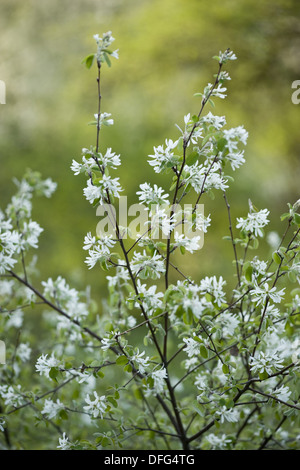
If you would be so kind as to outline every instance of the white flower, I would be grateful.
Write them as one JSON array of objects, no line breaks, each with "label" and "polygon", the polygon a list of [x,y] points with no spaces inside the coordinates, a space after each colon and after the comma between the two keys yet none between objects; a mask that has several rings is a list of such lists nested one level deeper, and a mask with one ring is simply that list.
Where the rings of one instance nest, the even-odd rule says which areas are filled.
[{"label": "white flower", "polygon": [[238,127],[223,131],[223,135],[226,140],[226,144],[225,146],[229,151],[230,153],[234,153],[238,148],[239,141],[240,142],[241,142],[245,145],[246,145],[248,137],[248,133],[244,128],[244,126],[238,126]]},{"label": "white flower", "polygon": [[72,445],[69,441],[69,439],[70,438],[66,437],[66,433],[64,431],[62,438],[59,438],[59,445],[57,447],[58,449],[65,450],[69,450]]},{"label": "white flower", "polygon": [[73,158],[72,162],[71,167],[70,167],[72,171],[73,171],[75,175],[79,175],[82,169],[83,165],[79,163],[75,160]]},{"label": "white flower", "polygon": [[183,341],[186,345],[183,350],[187,353],[188,357],[192,357],[198,355],[200,351],[200,344],[192,338],[183,338]]},{"label": "white flower", "polygon": [[137,281],[137,288],[139,295],[132,294],[128,299],[129,300],[132,298],[136,299],[135,306],[138,307],[141,303],[146,310],[149,317],[159,308],[162,307],[162,301],[159,299],[165,295],[161,292],[156,292],[157,286],[153,285],[149,287],[145,284],[141,284],[140,278]]},{"label": "white flower", "polygon": [[59,401],[61,400],[57,399],[56,403],[50,399],[46,399],[44,403],[44,406],[42,411],[40,412],[43,414],[47,415],[47,418],[50,419],[55,418],[59,412],[63,409],[64,409],[64,404]]},{"label": "white flower", "polygon": [[[114,124],[114,120],[111,117],[111,113],[107,113],[105,112],[100,114],[99,124],[99,128],[101,128],[102,124],[107,125],[105,126],[110,126]],[[94,116],[97,122],[98,122],[98,114],[97,112]]]},{"label": "white flower", "polygon": [[216,276],[210,277],[206,276],[205,278],[200,281],[200,289],[202,292],[206,292],[212,295],[218,306],[220,306],[226,301],[225,297],[225,293],[223,291],[223,287],[226,283],[226,282],[221,275],[217,280]]},{"label": "white flower", "polygon": [[145,351],[139,352],[139,349],[137,349],[136,353],[135,353],[131,356],[131,360],[135,362],[140,373],[143,374],[145,373],[147,367],[149,366],[150,360],[149,356],[148,355],[145,359],[143,356],[145,355]]},{"label": "white flower", "polygon": [[91,232],[90,232],[85,236],[84,240],[84,244],[83,248],[84,250],[88,250],[95,246],[96,244],[96,237],[91,235]]},{"label": "white flower", "polygon": [[154,147],[154,155],[149,155],[153,160],[148,160],[149,164],[154,167],[154,170],[157,174],[166,169],[171,168],[177,164],[179,160],[179,157],[175,155],[173,151],[178,145],[178,141],[173,142],[171,139],[165,139],[165,148],[161,145],[157,147]]},{"label": "white flower", "polygon": [[206,439],[208,443],[212,446],[213,449],[218,449],[222,450],[226,448],[227,444],[231,443],[231,438],[228,437],[224,434],[221,435],[223,436],[218,436],[213,433],[212,433],[208,435],[207,435],[205,439]]},{"label": "white flower", "polygon": [[70,288],[65,279],[59,276],[55,281],[49,277],[47,281],[42,281],[42,285],[44,286],[44,292],[43,292],[45,296],[49,296],[53,298],[60,303],[64,303],[65,304],[69,302],[77,303],[79,296],[78,292],[74,288]]},{"label": "white flower", "polygon": [[99,397],[96,391],[94,391],[93,394],[95,398],[92,400],[88,393],[85,399],[87,406],[82,407],[86,412],[91,413],[92,417],[96,418],[100,416],[101,418],[102,419],[105,412],[107,408],[106,398],[104,395]]},{"label": "white flower", "polygon": [[251,264],[255,271],[254,275],[256,278],[258,274],[266,274],[267,264],[265,261],[261,261],[257,258],[259,257],[254,257],[252,261],[251,260]]},{"label": "white flower", "polygon": [[102,350],[107,351],[115,342],[116,341],[112,338],[110,337],[103,337],[101,341],[102,346],[101,347]]},{"label": "white flower", "polygon": [[219,417],[220,422],[223,423],[226,421],[231,422],[238,422],[239,418],[239,413],[237,409],[235,408],[229,409],[228,410],[226,406],[222,406],[222,408],[216,412],[217,417]]},{"label": "white flower", "polygon": [[144,250],[143,254],[135,252],[132,260],[132,269],[133,273],[139,275],[140,278],[145,279],[149,277],[155,279],[159,278],[161,274],[165,272],[165,265],[162,257],[158,254],[154,253],[152,257],[148,256]]},{"label": "white flower", "polygon": [[169,204],[168,198],[168,194],[165,194],[163,189],[155,184],[153,188],[152,189],[151,185],[146,182],[145,183],[140,185],[141,191],[137,191],[137,195],[139,196],[139,200],[144,203],[149,204]]},{"label": "white flower", "polygon": [[43,230],[44,229],[39,226],[39,224],[35,222],[30,220],[29,223],[25,222],[24,223],[22,231],[22,236],[25,237],[25,248],[31,247],[36,248],[38,248],[38,238],[40,234]]},{"label": "white flower", "polygon": [[195,253],[193,252],[200,249],[199,240],[200,242],[200,236],[195,236],[191,238],[187,237],[186,238],[184,234],[178,234],[180,233],[176,232],[174,234],[175,245],[178,247],[182,247],[184,248],[191,253]]},{"label": "white flower", "polygon": [[6,327],[8,328],[12,327],[19,328],[22,326],[23,322],[24,313],[23,312],[21,309],[17,309],[9,315],[9,318],[7,322],[6,323]]},{"label": "white flower", "polygon": [[120,193],[122,189],[118,181],[120,178],[112,178],[111,176],[104,174],[101,180],[96,184],[92,183],[90,179],[87,182],[87,187],[82,190],[87,200],[92,204],[95,200],[99,200],[100,205],[101,204],[106,201],[108,196],[107,192],[114,196],[118,198]]},{"label": "white flower", "polygon": [[285,288],[284,288],[279,291],[277,291],[276,287],[272,287],[271,289],[266,281],[262,286],[263,287],[258,286],[257,282],[255,280],[254,284],[254,288],[251,292],[252,298],[253,296],[253,301],[256,302],[256,305],[263,304],[266,302],[267,298],[271,299],[274,303],[280,303],[284,294]]},{"label": "white flower", "polygon": [[101,187],[94,185],[89,179],[87,182],[87,187],[83,189],[83,192],[87,200],[91,203],[92,203],[99,198],[102,203],[102,191]]},{"label": "white flower", "polygon": [[203,116],[200,120],[200,122],[205,124],[206,125],[212,125],[216,130],[220,130],[226,124],[226,120],[225,116],[215,116],[210,112],[205,116]]},{"label": "white flower", "polygon": [[230,337],[234,335],[234,330],[238,327],[239,323],[239,321],[238,316],[227,312],[224,312],[218,316],[218,322],[220,322],[222,326],[223,336],[226,337]]},{"label": "white flower", "polygon": [[176,214],[170,215],[170,210],[169,206],[165,205],[166,206],[160,206],[157,204],[151,206],[151,220],[144,223],[150,225],[151,229],[151,239],[155,239],[159,238],[159,234],[160,230],[164,236],[169,237],[171,233],[175,226]]},{"label": "white flower", "polygon": [[272,391],[272,395],[282,401],[287,402],[289,399],[292,392],[291,391],[288,386],[285,386],[283,385],[277,389]]},{"label": "white flower", "polygon": [[265,353],[261,351],[258,356],[259,357],[250,357],[250,368],[254,373],[259,372],[257,373],[262,373],[266,372],[269,376],[270,375],[272,374],[273,368],[278,369],[280,369],[282,366],[283,359],[279,357],[279,355],[275,352],[269,353]]},{"label": "white flower", "polygon": [[55,357],[53,352],[49,358],[47,354],[43,354],[38,358],[35,366],[37,371],[40,375],[44,375],[45,377],[49,377],[49,373],[52,367],[57,367],[62,363],[56,358]]},{"label": "white flower", "polygon": [[25,362],[29,360],[30,358],[31,353],[31,349],[28,344],[29,343],[22,343],[18,345],[16,356],[19,357],[22,362]]},{"label": "white flower", "polygon": [[217,86],[216,85],[213,89],[213,85],[212,83],[208,83],[208,85],[204,88],[203,95],[203,100],[208,100],[209,97],[214,97],[212,96],[218,97],[222,99],[225,99],[227,95],[226,96],[225,92],[227,89],[225,86],[224,88],[220,82]]},{"label": "white flower", "polygon": [[191,184],[191,185],[197,193],[204,192],[214,188],[219,189],[223,191],[229,186],[225,184],[228,181],[224,179],[220,174],[220,167],[219,163],[215,162],[211,167],[207,167],[202,164],[196,163],[190,166],[184,166],[185,181],[186,185]]},{"label": "white flower", "polygon": [[200,298],[196,296],[191,297],[193,298],[187,297],[184,298],[182,304],[185,311],[189,308],[190,308],[194,316],[199,319],[204,311],[204,310],[208,308],[208,307],[213,308],[213,307],[212,303],[205,298],[205,296]]},{"label": "white flower", "polygon": [[163,367],[159,368],[161,369],[154,370],[151,374],[151,376],[154,381],[154,389],[157,394],[158,394],[162,392],[164,388],[165,380],[163,379],[166,379],[168,375],[166,369]]},{"label": "white flower", "polygon": [[114,169],[118,166],[121,165],[120,155],[116,155],[116,153],[112,152],[112,148],[108,148],[105,154],[100,153],[96,154],[98,161],[103,167],[103,168],[110,167]]},{"label": "white flower", "polygon": [[103,60],[104,62],[104,55],[105,53],[110,55],[110,56],[118,59],[118,50],[117,50],[110,52],[108,49],[112,43],[115,39],[112,35],[111,31],[107,31],[109,32],[104,33],[101,38],[98,34],[93,35],[94,40],[95,39],[97,46],[97,60],[102,62]]},{"label": "white flower", "polygon": [[21,392],[21,385],[19,385],[15,386],[16,390],[11,386],[3,385],[5,386],[0,386],[0,396],[3,398],[5,405],[16,407],[21,406],[24,401],[24,399]]},{"label": "white flower", "polygon": [[219,55],[219,62],[223,64],[230,60],[236,60],[237,58],[237,57],[233,52],[228,49],[223,53],[220,50]]},{"label": "white flower", "polygon": [[207,386],[208,378],[208,377],[199,373],[195,378],[195,379],[194,383],[197,388],[201,391],[203,391],[207,389],[208,385]]},{"label": "white flower", "polygon": [[234,170],[238,168],[244,163],[245,163],[244,152],[245,151],[239,151],[241,152],[231,153],[230,153],[226,155],[226,159],[230,162],[232,169]]},{"label": "white flower", "polygon": [[249,212],[247,218],[237,218],[237,223],[236,227],[246,231],[252,233],[256,236],[262,237],[263,233],[262,229],[268,224],[269,220],[268,221],[269,210],[265,209],[256,212]]},{"label": "white flower", "polygon": [[204,216],[201,212],[196,211],[196,219],[195,226],[196,230],[202,231],[203,233],[207,233],[207,230],[210,225],[211,225],[211,220],[210,213],[208,216]]},{"label": "white flower", "polygon": [[94,248],[89,250],[89,255],[86,259],[85,262],[89,267],[89,269],[91,269],[95,266],[98,261],[105,261],[109,260],[110,256],[110,247],[112,247],[115,243],[111,236],[105,236],[100,239],[97,241],[97,245],[94,246]]}]

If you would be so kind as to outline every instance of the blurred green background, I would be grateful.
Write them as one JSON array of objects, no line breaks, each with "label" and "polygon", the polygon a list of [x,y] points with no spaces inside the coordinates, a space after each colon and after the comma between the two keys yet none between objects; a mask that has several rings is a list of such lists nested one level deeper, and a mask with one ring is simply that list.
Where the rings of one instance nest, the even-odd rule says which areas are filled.
[{"label": "blurred green background", "polygon": [[[232,79],[228,86],[227,100],[215,100],[216,108],[206,108],[218,115],[226,115],[228,128],[243,124],[249,133],[245,165],[233,174],[235,181],[228,192],[233,217],[246,216],[249,197],[259,209],[267,207],[271,212],[270,230],[281,230],[280,214],[286,211],[288,203],[299,198],[300,105],[291,103],[292,82],[300,78],[300,0],[216,0],[212,2],[201,0],[36,0],[1,0],[0,13],[0,79],[6,81],[6,105],[0,105],[0,196],[2,210],[14,192],[13,176],[20,179],[28,167],[57,182],[59,187],[52,198],[36,200],[32,217],[45,229],[41,237],[38,267],[43,279],[61,274],[78,288],[90,283],[93,296],[100,300],[106,294],[105,273],[95,270],[89,271],[84,263],[86,253],[82,249],[84,236],[89,231],[94,233],[98,221],[95,210],[83,197],[84,177],[73,175],[70,166],[73,158],[79,160],[82,148],[95,144],[95,127],[87,125],[97,110],[96,69],[87,70],[80,61],[96,49],[93,34],[111,30],[116,40],[112,47],[119,50],[120,60],[113,60],[113,67],[102,69],[102,111],[111,112],[116,125],[105,129],[101,136],[102,151],[109,147],[121,155],[123,164],[117,175],[132,203],[139,184],[146,181],[163,185],[168,192],[169,182],[157,176],[147,162],[147,155],[167,138],[176,139],[178,135],[175,123],[181,125],[185,114],[198,112],[200,100],[192,96],[212,80],[218,64],[211,57],[229,46],[239,58],[226,67]],[[205,214],[211,213],[212,224],[206,237],[203,250],[195,257],[179,258],[178,262],[184,271],[199,277],[214,273],[230,277],[233,273],[231,246],[221,238],[227,234],[228,222],[222,194],[216,194],[216,200],[205,199]]]}]

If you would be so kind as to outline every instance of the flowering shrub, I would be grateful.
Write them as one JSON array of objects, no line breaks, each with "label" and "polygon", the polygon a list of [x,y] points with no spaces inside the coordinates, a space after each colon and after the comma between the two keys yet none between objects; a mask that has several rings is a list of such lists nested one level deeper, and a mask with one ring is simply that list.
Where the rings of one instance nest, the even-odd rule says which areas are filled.
[{"label": "flowering shrub", "polygon": [[[76,176],[86,178],[82,196],[96,208],[105,207],[111,231],[86,234],[83,245],[86,254],[86,269],[103,270],[107,280],[108,296],[100,313],[88,290],[78,291],[62,278],[43,280],[38,289],[35,257],[29,261],[32,250],[37,248],[42,229],[31,217],[33,196],[51,196],[57,185],[48,178],[43,180],[39,173],[28,171],[17,185],[17,191],[5,210],[0,212],[0,296],[1,302],[0,333],[6,344],[6,365],[1,365],[0,388],[0,444],[2,449],[20,449],[32,447],[56,449],[232,449],[299,448],[299,338],[300,280],[299,237],[300,218],[298,201],[281,217],[285,225],[282,237],[267,231],[269,210],[259,210],[249,201],[248,215],[233,220],[226,191],[232,178],[226,172],[235,171],[245,162],[244,151],[248,135],[243,126],[226,130],[226,118],[205,111],[212,98],[224,99],[229,74],[223,70],[225,64],[238,59],[232,51],[227,50],[215,57],[219,66],[213,81],[197,94],[201,99],[198,115],[185,115],[176,140],[167,139],[154,150],[148,161],[154,172],[165,174],[169,192],[155,184],[142,183],[135,188],[139,203],[150,219],[134,233],[126,226],[121,225],[114,209],[123,191],[118,177],[113,176],[121,164],[121,157],[110,148],[102,150],[100,136],[105,127],[115,124],[111,115],[102,111],[101,71],[104,65],[111,66],[111,58],[118,58],[118,52],[110,49],[114,39],[109,31],[102,36],[95,35],[97,50],[83,61],[88,68],[97,67],[97,112],[95,116],[96,144],[83,149],[80,161],[73,159],[71,169]],[[176,264],[176,252],[197,254],[203,244],[204,232],[209,236],[211,217],[200,210],[203,194],[213,195],[214,190],[222,192],[229,225],[228,239],[232,247],[236,285],[230,293],[223,275],[205,276],[197,283]],[[29,313],[37,305],[44,307],[41,334],[36,338]],[[255,251],[265,234],[273,248],[272,259],[259,259]],[[188,194],[193,203],[178,211]],[[171,283],[170,270],[178,277]]]}]

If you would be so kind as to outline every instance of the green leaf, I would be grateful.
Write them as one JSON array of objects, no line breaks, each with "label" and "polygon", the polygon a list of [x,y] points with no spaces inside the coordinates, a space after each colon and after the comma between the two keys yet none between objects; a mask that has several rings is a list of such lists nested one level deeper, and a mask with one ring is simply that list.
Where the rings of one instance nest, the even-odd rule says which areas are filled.
[{"label": "green leaf", "polygon": [[261,373],[259,373],[259,376],[260,380],[264,380],[268,379],[269,376],[267,372],[265,371]]},{"label": "green leaf", "polygon": [[274,252],[272,255],[272,257],[275,263],[279,265],[281,264],[282,260],[282,259],[278,252]]},{"label": "green leaf", "polygon": [[111,62],[109,57],[107,53],[104,52],[103,55],[104,59],[109,67],[111,67]]},{"label": "green leaf", "polygon": [[222,369],[223,373],[227,375],[228,373],[229,375],[229,368],[227,364],[223,364]]},{"label": "green leaf", "polygon": [[64,420],[67,420],[68,419],[68,415],[66,411],[63,409],[59,412],[59,416]]},{"label": "green leaf", "polygon": [[207,358],[208,357],[208,353],[207,350],[204,345],[201,345],[200,348],[200,353],[203,358]]},{"label": "green leaf", "polygon": [[202,418],[205,414],[205,408],[204,406],[199,404],[199,403],[195,401],[192,403],[192,407]]},{"label": "green leaf", "polygon": [[141,400],[143,399],[143,395],[140,389],[139,388],[135,388],[134,391],[134,395],[136,399]]},{"label": "green leaf", "polygon": [[49,376],[51,379],[56,381],[56,378],[59,372],[59,371],[56,367],[52,367],[49,372]]},{"label": "green leaf", "polygon": [[199,156],[198,154],[199,153],[195,151],[193,152],[187,156],[186,160],[186,164],[189,166],[191,166],[197,161]]},{"label": "green leaf", "polygon": [[124,365],[128,363],[128,358],[124,355],[119,356],[116,360],[116,364],[119,365],[123,366]]},{"label": "green leaf", "polygon": [[217,144],[217,148],[219,151],[223,151],[224,148],[227,142],[228,141],[224,138],[220,138],[219,140],[218,138]]},{"label": "green leaf", "polygon": [[116,408],[118,407],[118,403],[115,399],[115,398],[111,396],[107,396],[107,400]]},{"label": "green leaf", "polygon": [[298,225],[300,225],[300,214],[296,213],[294,215],[294,222]]},{"label": "green leaf", "polygon": [[183,254],[185,254],[185,250],[186,251],[184,246],[180,246],[180,252]]},{"label": "green leaf", "polygon": [[253,267],[252,267],[250,263],[246,266],[246,267],[244,271],[245,277],[248,283],[249,281],[249,284],[252,280]]},{"label": "green leaf", "polygon": [[81,63],[85,64],[88,69],[90,69],[92,66],[95,58],[95,54],[91,54],[89,55],[85,58],[83,59]]}]

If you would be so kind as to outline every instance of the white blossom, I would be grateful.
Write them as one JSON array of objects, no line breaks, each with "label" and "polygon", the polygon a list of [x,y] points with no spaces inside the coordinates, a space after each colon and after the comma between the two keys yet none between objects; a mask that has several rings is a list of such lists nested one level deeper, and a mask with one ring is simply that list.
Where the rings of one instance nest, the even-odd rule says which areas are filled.
[{"label": "white blossom", "polygon": [[42,409],[41,413],[47,415],[48,420],[49,419],[52,419],[56,417],[63,408],[64,410],[64,404],[58,399],[57,398],[56,403],[50,399],[45,399],[44,404],[43,411]]},{"label": "white blossom", "polygon": [[4,386],[0,386],[0,396],[3,398],[5,405],[16,407],[21,406],[24,401],[21,390],[21,385],[18,385],[14,388],[13,386],[3,385]]},{"label": "white blossom", "polygon": [[262,351],[260,351],[257,357],[250,357],[250,368],[253,373],[262,373],[266,372],[268,375],[272,375],[273,369],[280,369],[282,366],[283,359],[279,357],[278,352],[269,353],[265,353]]},{"label": "white blossom", "polygon": [[202,117],[201,116],[200,123],[210,126],[211,124],[216,130],[220,130],[226,124],[226,120],[225,116],[215,116],[210,112],[206,115]]},{"label": "white blossom", "polygon": [[183,234],[180,234],[176,231],[174,234],[174,241],[176,246],[178,247],[182,247],[184,248],[191,253],[200,249],[199,241],[201,240],[200,236],[195,236],[191,238],[187,237]]},{"label": "white blossom", "polygon": [[39,372],[40,375],[44,375],[45,377],[49,377],[49,373],[52,367],[57,367],[62,363],[55,356],[53,352],[49,358],[47,354],[43,354],[37,359],[35,367],[36,367],[36,371]]},{"label": "white blossom", "polygon": [[69,450],[73,444],[70,442],[68,436],[67,438],[65,431],[60,439],[59,437],[59,445],[57,447],[58,449],[65,450]]},{"label": "white blossom", "polygon": [[268,221],[269,210],[265,209],[256,212],[249,212],[247,218],[237,218],[237,223],[236,227],[246,231],[252,233],[256,236],[262,237],[263,233],[262,229],[268,224],[269,220]]},{"label": "white blossom", "polygon": [[178,141],[173,142],[171,139],[165,139],[165,149],[163,145],[159,145],[158,147],[154,147],[154,155],[149,155],[153,160],[148,160],[149,164],[154,167],[154,172],[159,173],[164,170],[170,168],[174,166],[178,163],[178,156],[174,155],[174,149],[178,146]]},{"label": "white blossom", "polygon": [[149,356],[148,356],[144,358],[145,352],[146,351],[139,352],[139,349],[137,349],[137,351],[133,354],[131,355],[130,360],[136,363],[137,368],[141,374],[144,374],[146,372],[146,368],[148,367],[150,363],[150,359]]},{"label": "white blossom", "polygon": [[31,353],[32,349],[29,347],[28,343],[20,343],[17,348],[16,356],[23,362],[29,361]]},{"label": "white blossom", "polygon": [[190,337],[191,338],[183,338],[183,341],[186,345],[183,350],[184,351],[185,351],[189,358],[199,354],[200,350],[200,346],[199,342],[195,341],[194,339]]},{"label": "white blossom", "polygon": [[223,423],[226,421],[231,422],[238,422],[240,416],[238,411],[236,408],[228,409],[225,405],[221,407],[221,409],[216,411],[216,415],[222,424]]},{"label": "white blossom", "polygon": [[135,306],[138,307],[141,303],[146,310],[149,317],[158,309],[162,307],[162,301],[160,300],[163,296],[163,292],[156,292],[157,286],[153,285],[149,287],[145,284],[140,283],[142,282],[138,278],[137,283],[137,289],[140,295],[136,296],[135,293],[128,297],[129,302],[132,298],[136,299]]},{"label": "white blossom", "polygon": [[202,292],[206,292],[212,295],[218,306],[220,306],[226,301],[225,296],[225,294],[223,290],[223,286],[227,283],[226,282],[221,275],[218,280],[216,276],[208,277],[207,275],[205,278],[200,281],[200,289]]},{"label": "white blossom", "polygon": [[280,400],[284,402],[288,402],[289,399],[292,392],[291,391],[288,386],[283,385],[278,388],[270,392],[272,395],[273,396]]},{"label": "white blossom", "polygon": [[141,191],[137,191],[137,195],[139,196],[139,200],[143,203],[150,204],[169,204],[168,197],[169,195],[164,193],[164,190],[160,187],[158,187],[155,183],[152,189],[151,185],[146,182],[140,185]]},{"label": "white blossom", "polygon": [[214,188],[215,189],[219,189],[223,191],[228,187],[227,182],[220,174],[220,167],[219,163],[215,162],[210,168],[197,162],[192,165],[184,167],[185,181],[186,185],[191,184],[191,185],[197,193],[204,192]]},{"label": "white blossom", "polygon": [[158,394],[162,392],[164,388],[165,380],[163,379],[166,379],[168,377],[166,369],[162,366],[161,368],[156,370],[152,371],[151,376],[154,382],[154,390],[156,394]]},{"label": "white blossom", "polygon": [[245,145],[246,145],[248,137],[248,133],[244,128],[244,126],[237,126],[239,127],[228,129],[230,130],[223,130],[223,135],[226,140],[226,143],[225,148],[227,148],[230,154],[234,154],[238,149],[238,145],[240,142]]},{"label": "white blossom", "polygon": [[210,434],[208,434],[205,438],[208,443],[212,446],[212,449],[216,449],[223,450],[227,447],[227,445],[231,443],[231,438],[226,436],[227,435],[223,434],[220,436],[215,435],[217,434],[212,433]]},{"label": "white blossom", "polygon": [[251,292],[252,297],[254,302],[256,302],[256,305],[263,304],[266,302],[267,298],[271,300],[275,303],[280,303],[284,295],[285,288],[282,289],[278,291],[276,287],[275,286],[270,288],[269,284],[266,282],[259,286],[255,280],[254,284],[254,288]]},{"label": "white blossom", "polygon": [[227,62],[228,61],[236,60],[237,58],[237,57],[233,52],[228,49],[223,53],[220,50],[219,55],[219,62],[223,64]]},{"label": "white blossom", "polygon": [[165,272],[165,264],[163,259],[158,253],[154,253],[152,257],[147,255],[144,249],[143,254],[135,252],[132,260],[131,265],[133,273],[138,275],[142,279],[150,277],[154,279],[159,278],[161,274]]},{"label": "white blossom", "polygon": [[102,419],[107,407],[106,397],[104,395],[99,397],[96,391],[93,392],[94,397],[93,401],[90,397],[88,393],[84,401],[88,404],[82,408],[88,413],[91,413],[92,417],[95,418],[99,417]]}]

